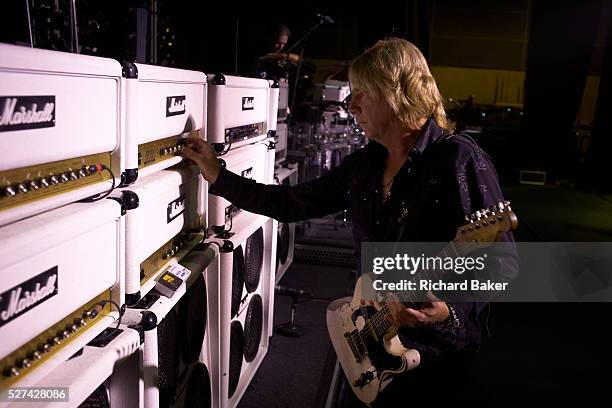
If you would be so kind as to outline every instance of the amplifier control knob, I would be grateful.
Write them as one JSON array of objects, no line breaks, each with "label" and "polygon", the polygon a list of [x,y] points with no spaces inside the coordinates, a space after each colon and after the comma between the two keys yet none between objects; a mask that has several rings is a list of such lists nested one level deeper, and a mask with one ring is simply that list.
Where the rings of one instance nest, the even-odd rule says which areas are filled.
[{"label": "amplifier control knob", "polygon": [[56,175],[51,175],[49,179],[52,185],[56,185],[59,184],[60,180],[59,179]]},{"label": "amplifier control knob", "polygon": [[19,192],[24,193],[28,192],[28,188],[25,184],[21,183],[17,185]]},{"label": "amplifier control knob", "polygon": [[81,169],[78,173],[78,175],[80,178],[85,177],[87,176],[87,172],[83,169]]},{"label": "amplifier control knob", "polygon": [[29,185],[32,190],[38,190],[39,188],[39,183],[37,181],[33,180],[31,181],[30,181]]},{"label": "amplifier control knob", "polygon": [[60,344],[61,342],[61,341],[60,337],[57,337],[57,336],[50,339],[49,344],[51,346],[56,346]]},{"label": "amplifier control knob", "polygon": [[78,174],[74,171],[70,171],[69,174],[70,180],[75,180],[79,178]]},{"label": "amplifier control knob", "polygon": [[74,320],[74,324],[79,327],[84,327],[86,324],[85,320],[82,318],[75,318]]},{"label": "amplifier control knob", "polygon": [[13,197],[16,195],[16,191],[14,187],[12,186],[6,186],[4,190],[5,196],[12,197]]},{"label": "amplifier control knob", "polygon": [[21,368],[29,368],[31,365],[31,363],[29,359],[25,358],[21,359],[22,360],[17,361],[17,365]]},{"label": "amplifier control knob", "polygon": [[49,343],[42,343],[44,344],[40,344],[38,348],[38,352],[42,353],[46,353],[50,351],[51,347]]},{"label": "amplifier control knob", "polygon": [[37,351],[33,351],[33,352],[28,353],[28,358],[30,358],[32,360],[38,360],[42,358],[42,356],[41,352]]},{"label": "amplifier control knob", "polygon": [[61,174],[59,180],[61,183],[68,182],[69,180],[68,175],[66,174]]},{"label": "amplifier control knob", "polygon": [[7,377],[14,377],[19,376],[20,372],[18,368],[16,367],[6,367],[4,370],[4,376]]},{"label": "amplifier control knob", "polygon": [[46,188],[50,186],[49,181],[45,178],[41,178],[40,180],[39,178],[39,182],[41,186],[41,187]]}]

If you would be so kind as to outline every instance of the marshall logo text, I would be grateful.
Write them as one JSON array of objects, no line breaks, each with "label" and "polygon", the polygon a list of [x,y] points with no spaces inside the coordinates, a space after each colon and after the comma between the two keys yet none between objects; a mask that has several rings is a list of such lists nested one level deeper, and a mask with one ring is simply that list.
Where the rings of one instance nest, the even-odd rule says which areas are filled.
[{"label": "marshall logo text", "polygon": [[0,122],[0,132],[41,128],[51,127],[55,127],[55,95],[47,96],[0,96],[0,107],[1,111]]},{"label": "marshall logo text", "polygon": [[168,204],[167,209],[167,223],[171,222],[185,211],[185,193],[178,198]]},{"label": "marshall logo text", "polygon": [[254,97],[242,97],[242,109],[243,111],[248,110],[253,110],[254,108]]},{"label": "marshall logo text", "polygon": [[185,95],[181,96],[173,96],[167,97],[166,108],[166,117],[184,114],[186,111],[186,96]]},{"label": "marshall logo text", "polygon": [[54,266],[46,271],[4,292],[0,294],[0,327],[26,312],[54,296],[58,294],[58,267]]}]

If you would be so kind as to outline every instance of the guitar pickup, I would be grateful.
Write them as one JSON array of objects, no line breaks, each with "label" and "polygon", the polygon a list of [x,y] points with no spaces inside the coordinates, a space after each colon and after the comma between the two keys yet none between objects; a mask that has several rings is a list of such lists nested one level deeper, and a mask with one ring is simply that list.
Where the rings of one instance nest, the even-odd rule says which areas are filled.
[{"label": "guitar pickup", "polygon": [[356,387],[362,387],[366,385],[372,381],[377,377],[376,372],[377,374],[376,369],[375,370],[374,366],[361,374],[357,379],[353,381],[353,385]]}]

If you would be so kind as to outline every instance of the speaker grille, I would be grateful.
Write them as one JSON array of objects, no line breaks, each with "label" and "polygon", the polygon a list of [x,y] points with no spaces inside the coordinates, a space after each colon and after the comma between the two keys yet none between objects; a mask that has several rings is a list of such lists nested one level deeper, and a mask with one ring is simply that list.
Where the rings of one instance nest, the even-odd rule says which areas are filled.
[{"label": "speaker grille", "polygon": [[174,399],[178,380],[179,362],[179,351],[177,338],[178,326],[178,321],[176,309],[172,309],[165,317],[157,327],[158,341],[158,372],[159,390],[160,406],[170,406]]},{"label": "speaker grille", "polygon": [[105,386],[102,384],[84,401],[79,405],[79,408],[110,408],[110,404]]},{"label": "speaker grille", "polygon": [[231,398],[236,390],[240,377],[244,348],[244,336],[242,326],[239,321],[233,321],[231,325],[230,338],[229,375],[228,398]]},{"label": "speaker grille", "polygon": [[263,262],[264,244],[264,239],[263,228],[261,227],[247,239],[245,246],[245,253],[246,273],[245,284],[248,292],[252,292],[256,290],[259,284],[261,270]]},{"label": "speaker grille", "polygon": [[238,246],[233,252],[232,282],[231,312],[231,318],[235,317],[238,312],[240,305],[245,277],[245,263],[243,251],[241,246]]},{"label": "speaker grille", "polygon": [[207,310],[206,285],[203,275],[200,273],[196,280],[189,289],[179,305],[179,314],[180,332],[178,333],[181,344],[180,351],[184,361],[187,363],[192,363],[198,360],[201,350],[205,334],[207,322]]},{"label": "speaker grille", "polygon": [[279,240],[277,244],[277,248],[279,248],[280,254],[280,259],[282,264],[285,264],[287,260],[289,255],[290,243],[290,231],[289,224],[283,222],[281,229]]},{"label": "speaker grille", "polygon": [[211,389],[211,381],[208,369],[203,363],[197,363],[194,367],[189,378],[186,391],[186,398],[184,408],[210,408],[212,404]]},{"label": "speaker grille", "polygon": [[259,347],[261,338],[263,323],[263,310],[262,299],[259,294],[255,294],[250,301],[249,304],[245,320],[244,339],[245,349],[244,354],[246,362],[250,362],[254,360],[257,354]]}]

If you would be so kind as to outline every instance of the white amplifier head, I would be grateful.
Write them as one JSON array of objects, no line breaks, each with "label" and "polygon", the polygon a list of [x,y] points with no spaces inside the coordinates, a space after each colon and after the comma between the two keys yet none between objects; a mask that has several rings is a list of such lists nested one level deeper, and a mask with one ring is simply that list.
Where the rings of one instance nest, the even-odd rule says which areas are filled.
[{"label": "white amplifier head", "polygon": [[121,205],[113,200],[107,199],[91,204],[72,204],[0,228],[0,336],[3,340],[0,349],[0,365],[4,371],[0,380],[0,389],[8,384],[41,376],[69,357],[104,329],[118,317],[117,308],[124,303],[123,289],[125,244],[124,237],[124,221]]},{"label": "white amplifier head", "polygon": [[128,305],[134,304],[155,285],[155,280],[167,263],[178,261],[202,239],[206,224],[207,198],[207,184],[196,166],[184,166],[163,170],[139,180],[134,184],[113,195],[122,199],[127,209],[126,220],[126,272],[125,276],[126,300]]},{"label": "white amplifier head", "polygon": [[[219,377],[220,407],[233,407],[237,406],[267,352],[273,323],[275,253],[277,221],[260,215],[247,213],[235,221],[235,233],[226,239],[212,238],[208,242],[217,242],[220,248],[219,275],[213,290],[219,294],[218,300],[217,322],[210,321],[218,328],[218,336],[211,336],[211,358],[217,358],[211,365],[219,370],[213,374]],[[216,281],[210,280],[209,290]]]},{"label": "white amplifier head", "polygon": [[197,137],[206,138],[206,114],[207,82],[206,75],[201,72],[141,64],[124,63],[123,70],[125,78],[126,133],[125,140],[126,173],[123,184],[131,184],[140,176],[144,176],[176,164],[181,161],[180,151],[185,144],[184,137]]},{"label": "white amplifier head", "polygon": [[0,226],[106,191],[111,187],[111,172],[102,169],[102,165],[111,170],[118,185],[124,168],[121,146],[125,123],[122,114],[122,94],[123,90],[121,65],[115,60],[69,53],[0,44],[0,134],[0,152]]},{"label": "white amplifier head", "polygon": [[328,101],[343,102],[350,94],[350,86],[348,81],[328,80],[322,85],[322,99]]},{"label": "white amplifier head", "polygon": [[123,407],[138,407],[142,400],[142,390],[140,384],[141,350],[140,334],[135,330],[121,324],[116,332],[114,323],[106,332],[100,335],[108,339],[94,345],[88,345],[82,348],[82,352],[69,360],[64,362],[34,385],[34,387],[67,389],[66,402],[47,403],[52,407],[66,406],[69,400],[70,406]]},{"label": "white amplifier head", "polygon": [[[271,182],[272,170],[269,163],[270,153],[275,151],[273,150],[268,151],[269,142],[262,141],[247,145],[237,149],[232,149],[220,158],[227,169],[235,174],[266,184]],[[208,217],[208,226],[213,232],[218,233],[224,230],[231,228],[233,220],[239,213],[243,211],[222,197],[211,194],[209,194],[208,201],[209,206]]]},{"label": "white amplifier head", "polygon": [[207,139],[219,152],[239,147],[267,137],[275,132],[278,104],[278,82],[261,79],[240,77],[218,74],[208,76],[208,124]]}]

